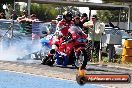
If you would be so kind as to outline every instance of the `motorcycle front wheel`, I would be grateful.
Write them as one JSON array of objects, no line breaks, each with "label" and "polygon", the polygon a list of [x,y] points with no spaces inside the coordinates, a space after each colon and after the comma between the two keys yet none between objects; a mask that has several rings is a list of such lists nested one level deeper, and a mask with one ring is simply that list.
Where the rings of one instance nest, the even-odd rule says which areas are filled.
[{"label": "motorcycle front wheel", "polygon": [[81,69],[85,69],[86,66],[88,61],[88,56],[85,49],[81,49],[79,52],[75,52],[75,58],[76,56],[75,65],[77,68],[81,67]]},{"label": "motorcycle front wheel", "polygon": [[79,85],[84,85],[86,82],[86,78],[84,76],[80,76],[76,75],[76,80]]}]

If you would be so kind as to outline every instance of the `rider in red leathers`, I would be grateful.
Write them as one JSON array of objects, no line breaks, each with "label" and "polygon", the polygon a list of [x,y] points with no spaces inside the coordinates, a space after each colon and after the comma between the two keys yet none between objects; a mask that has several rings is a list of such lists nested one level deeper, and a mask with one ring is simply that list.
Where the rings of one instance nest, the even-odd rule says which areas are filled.
[{"label": "rider in red leathers", "polygon": [[[63,43],[66,40],[64,39],[67,35],[68,34],[68,30],[70,28],[70,26],[74,25],[74,22],[72,21],[72,13],[71,12],[64,12],[64,14],[63,14],[63,19],[61,21],[59,21],[59,23],[57,24],[57,30],[60,31],[62,33],[63,37],[60,39],[60,44],[59,44],[59,47],[58,50],[59,52],[61,52],[61,53],[64,56],[64,63],[63,63],[64,66],[67,65],[68,62],[68,57],[70,53],[69,53],[69,50],[66,50],[66,44]],[[58,60],[59,61],[59,60]],[[59,63],[59,62],[58,63]]]},{"label": "rider in red leathers", "polygon": [[72,21],[72,13],[70,12],[65,12],[63,15],[63,19],[60,21],[59,22],[57,25],[57,30],[61,31],[61,32],[65,37],[67,35],[69,27],[75,23]]},{"label": "rider in red leathers", "polygon": [[[80,58],[78,54],[82,53],[84,54],[83,56],[84,58],[82,66],[81,65],[80,70],[85,69],[87,62],[87,56],[85,53],[84,55],[85,51],[85,44],[83,43],[87,43],[83,40],[86,40],[87,36],[83,33],[80,30],[80,29],[77,30],[74,25],[75,25],[73,21],[72,20],[72,14],[70,12],[66,12],[63,14],[63,18],[57,25],[57,31],[55,32],[55,36],[53,38],[51,42],[52,46],[52,49],[49,51],[48,56],[46,59],[43,59],[43,63],[47,63],[50,64],[51,62],[51,65],[56,61],[56,64],[59,65],[64,66],[64,67],[68,65],[72,65],[76,67],[77,66],[75,62],[75,59],[79,59]],[[84,46],[74,47],[78,44],[83,44]],[[77,36],[75,32],[75,30],[77,32]],[[78,55],[78,57],[75,57],[75,55]],[[79,39],[81,39],[81,43],[80,41]],[[72,29],[73,27],[74,31]],[[47,59],[50,58],[49,60]],[[76,40],[77,39],[79,40]],[[80,51],[82,52],[79,52]],[[55,61],[54,60],[55,58]]]},{"label": "rider in red leathers", "polygon": [[[66,35],[67,37],[68,31],[68,30],[70,27],[70,26],[74,25],[74,22],[72,20],[72,13],[70,12],[64,12],[63,17],[63,18],[57,25],[57,30],[58,30],[62,33],[63,37],[64,38]],[[61,46],[59,47],[59,51],[63,52],[65,48],[65,44],[62,44],[63,41],[64,43],[64,39],[63,39],[60,39]]]}]

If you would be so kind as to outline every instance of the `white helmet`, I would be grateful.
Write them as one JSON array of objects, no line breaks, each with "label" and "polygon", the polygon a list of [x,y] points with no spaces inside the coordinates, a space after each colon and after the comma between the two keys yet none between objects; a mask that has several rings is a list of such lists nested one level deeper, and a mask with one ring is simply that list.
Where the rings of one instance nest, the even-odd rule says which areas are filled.
[{"label": "white helmet", "polygon": [[62,20],[63,19],[63,15],[58,15],[56,19],[57,20]]}]

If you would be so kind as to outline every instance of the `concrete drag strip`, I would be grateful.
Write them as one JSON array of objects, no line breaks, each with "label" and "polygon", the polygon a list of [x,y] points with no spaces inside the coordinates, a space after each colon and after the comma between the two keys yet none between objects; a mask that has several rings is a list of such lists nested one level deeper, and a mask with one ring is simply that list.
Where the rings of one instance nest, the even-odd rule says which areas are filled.
[{"label": "concrete drag strip", "polygon": [[[44,65],[32,63],[22,63],[16,62],[4,61],[0,61],[0,70],[6,70],[18,72],[27,73],[38,75],[46,76],[51,77],[64,79],[68,80],[72,80],[76,81],[76,76],[77,70],[73,69],[65,68],[55,67],[51,67]],[[104,86],[102,87],[109,88],[132,88],[132,84],[100,84]],[[98,73],[96,70],[93,70],[89,71],[86,72],[94,74]],[[103,73],[103,70],[99,72],[100,73]],[[93,67],[91,66],[92,68],[94,68],[97,66],[93,66]],[[109,73],[109,71],[104,72],[107,73]],[[89,67],[90,69],[90,65]],[[99,68],[95,68],[97,69]],[[112,73],[114,73],[113,71]]]}]

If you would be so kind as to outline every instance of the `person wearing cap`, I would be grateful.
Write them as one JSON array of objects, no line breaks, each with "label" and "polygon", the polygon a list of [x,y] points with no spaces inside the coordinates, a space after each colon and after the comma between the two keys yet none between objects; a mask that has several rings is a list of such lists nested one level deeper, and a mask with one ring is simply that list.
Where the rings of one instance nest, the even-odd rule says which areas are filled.
[{"label": "person wearing cap", "polygon": [[97,15],[92,15],[91,19],[90,20],[90,21],[84,23],[83,25],[86,29],[87,27],[88,33],[88,41],[89,39],[88,50],[90,48],[95,49],[95,55],[97,58],[98,60],[99,54],[100,44],[100,40],[103,32],[104,32],[105,27],[104,23],[101,23],[98,18]]}]

